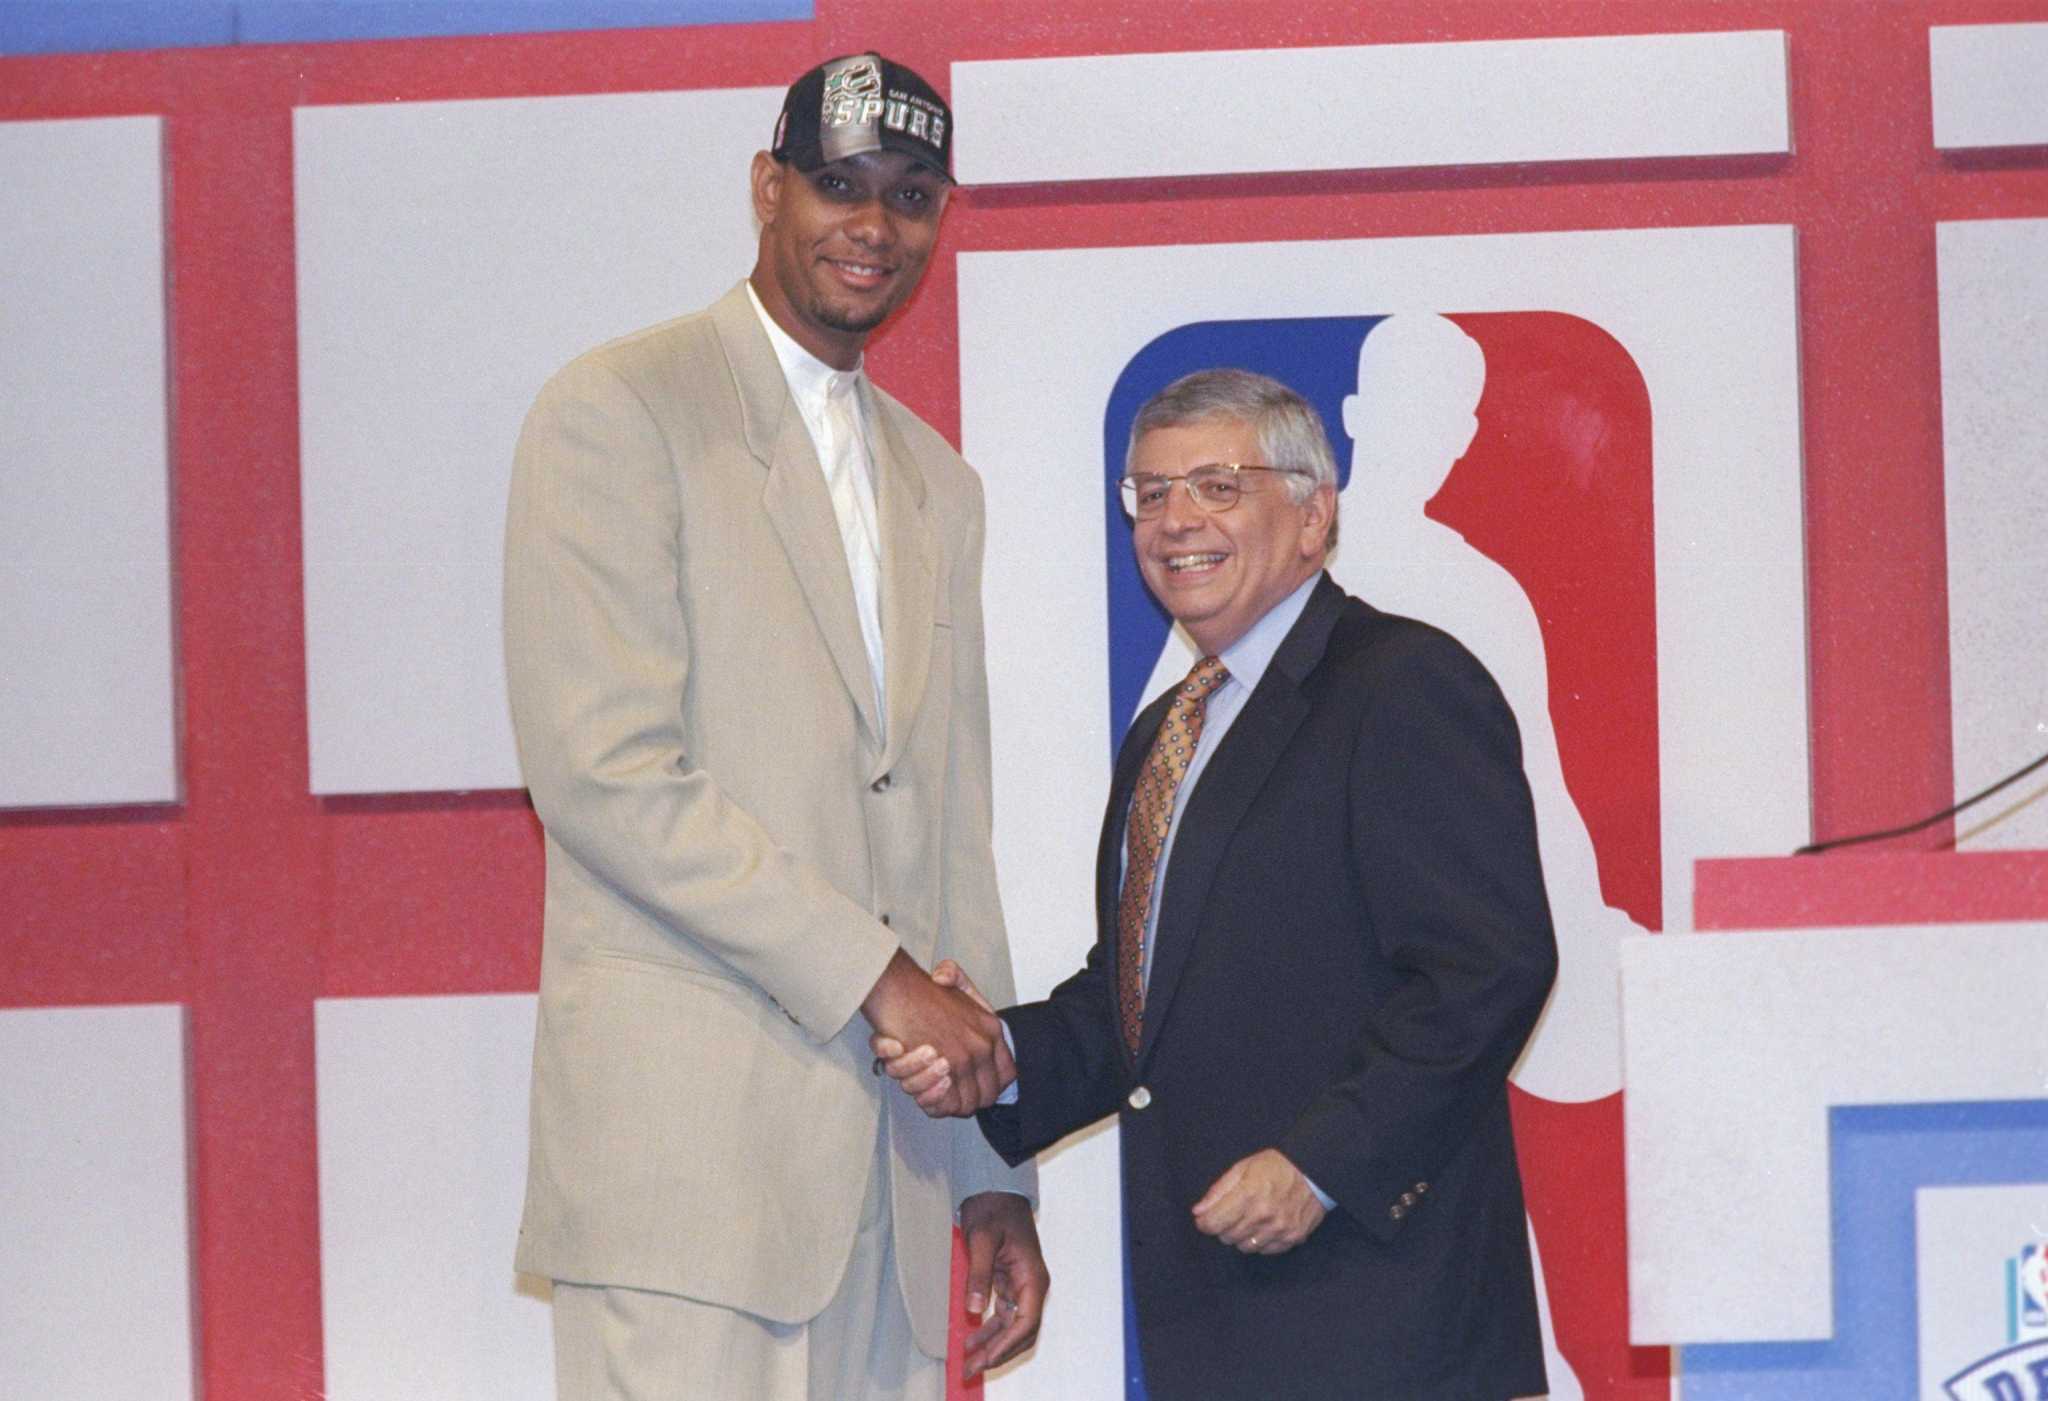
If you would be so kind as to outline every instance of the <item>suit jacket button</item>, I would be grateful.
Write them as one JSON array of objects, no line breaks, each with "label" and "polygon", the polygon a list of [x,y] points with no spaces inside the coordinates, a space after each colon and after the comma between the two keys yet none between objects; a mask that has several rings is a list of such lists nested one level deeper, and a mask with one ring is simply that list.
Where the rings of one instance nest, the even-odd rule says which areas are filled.
[{"label": "suit jacket button", "polygon": [[1140,1085],[1129,1094],[1127,1102],[1133,1110],[1142,1110],[1148,1107],[1153,1100],[1149,1090],[1146,1086]]},{"label": "suit jacket button", "polygon": [[1389,1215],[1392,1220],[1399,1221],[1406,1215],[1406,1207],[1398,1203],[1390,1206],[1389,1211]]},{"label": "suit jacket button", "polygon": [[879,794],[886,792],[891,787],[892,781],[891,776],[885,773],[871,783],[870,787],[872,792]]},{"label": "suit jacket button", "polygon": [[1410,1192],[1404,1192],[1400,1198],[1401,1205],[1405,1207],[1411,1207],[1415,1205],[1417,1199],[1414,1193]]},{"label": "suit jacket button", "polygon": [[1424,1181],[1418,1181],[1415,1185],[1413,1190],[1417,1196],[1425,1195],[1429,1189],[1429,1184]]}]

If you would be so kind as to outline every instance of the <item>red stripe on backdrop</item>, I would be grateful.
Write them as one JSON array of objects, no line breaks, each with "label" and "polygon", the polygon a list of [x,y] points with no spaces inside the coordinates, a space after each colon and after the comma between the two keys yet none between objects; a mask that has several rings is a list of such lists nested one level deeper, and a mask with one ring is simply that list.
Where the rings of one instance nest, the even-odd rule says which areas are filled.
[{"label": "red stripe on backdrop", "polygon": [[313,997],[318,993],[318,880],[326,841],[307,793],[291,212],[291,138],[284,89],[250,71],[198,114],[170,113],[168,143],[177,587],[184,711],[188,932],[192,960],[191,1083],[199,1353],[202,1393],[211,1398],[313,1396],[323,1388],[314,1097]]},{"label": "red stripe on backdrop", "polygon": [[340,997],[533,991],[537,987],[543,876],[539,826],[523,793],[494,792],[485,794],[329,799],[320,805],[330,845],[322,899],[330,914],[320,952],[322,995]]},{"label": "red stripe on backdrop", "polygon": [[0,1007],[182,1001],[187,993],[184,837],[176,809],[151,807],[56,815],[36,812],[0,813],[0,870],[8,874],[0,919]]},{"label": "red stripe on backdrop", "polygon": [[1715,860],[1698,862],[1694,897],[1696,929],[1743,930],[1965,922],[2048,922],[2048,860],[2038,851],[1933,852],[1868,852],[1846,849],[1814,856]]},{"label": "red stripe on backdrop", "polygon": [[[943,79],[948,60],[1074,53],[1770,27],[1789,31],[1797,154],[1786,160],[1444,172],[1346,173],[962,192],[926,288],[873,349],[876,376],[953,437],[959,432],[956,252],[970,250],[1788,221],[1799,227],[1816,831],[1822,835],[1902,821],[1950,801],[1945,584],[1932,222],[1938,218],[2048,216],[2048,162],[2037,152],[1988,163],[1939,157],[1930,147],[1925,26],[2048,18],[2040,0],[1774,3],[1388,3],[1363,14],[1351,0],[1112,8],[1059,0],[961,5],[825,0],[816,23],[0,60],[0,119],[153,113],[167,117],[177,596],[187,805],[182,811],[0,818],[0,865],[38,877],[11,890],[0,956],[0,1004],[178,999],[190,1002],[201,1383],[210,1401],[317,1395],[322,1386],[311,1019],[313,996],[531,989],[539,918],[537,840],[529,811],[509,795],[317,802],[306,795],[291,210],[291,105],[779,84],[821,54],[874,45]],[[1552,1230],[1540,1205],[1548,1270],[1592,1280],[1561,1297],[1558,1328],[1592,1397],[1663,1396],[1662,1357],[1612,1335],[1620,1231]],[[1606,1102],[1586,1110],[1618,1144],[1618,1113]],[[2026,883],[2043,858],[2017,854]]]}]

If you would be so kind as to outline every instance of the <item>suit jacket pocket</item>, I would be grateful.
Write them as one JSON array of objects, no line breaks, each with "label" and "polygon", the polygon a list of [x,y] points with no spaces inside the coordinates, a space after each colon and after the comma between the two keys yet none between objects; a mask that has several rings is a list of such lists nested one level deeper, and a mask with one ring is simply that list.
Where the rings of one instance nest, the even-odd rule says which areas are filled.
[{"label": "suit jacket pocket", "polygon": [[625,950],[596,948],[582,951],[581,957],[593,965],[662,977],[670,977],[719,990],[746,996],[764,996],[756,986],[735,974],[677,960],[661,958]]}]

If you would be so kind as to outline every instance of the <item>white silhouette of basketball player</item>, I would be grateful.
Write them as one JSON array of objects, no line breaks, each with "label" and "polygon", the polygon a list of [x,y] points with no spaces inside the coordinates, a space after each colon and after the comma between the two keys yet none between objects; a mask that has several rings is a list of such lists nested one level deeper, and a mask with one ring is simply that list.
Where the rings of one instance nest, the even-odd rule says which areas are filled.
[{"label": "white silhouette of basketball player", "polygon": [[[1431,623],[1456,637],[1488,668],[1516,715],[1537,821],[1539,847],[1559,950],[1559,971],[1550,1001],[1511,1077],[1521,1089],[1546,1100],[1582,1103],[1619,1090],[1618,940],[1638,927],[1627,915],[1604,904],[1591,837],[1565,784],[1550,712],[1546,654],[1535,611],[1514,576],[1423,511],[1472,442],[1486,370],[1482,348],[1456,325],[1438,315],[1406,314],[1387,317],[1373,328],[1360,350],[1356,393],[1343,402],[1343,427],[1354,443],[1351,475],[1339,501],[1340,544],[1328,567],[1335,582],[1381,609]],[[1532,1228],[1531,1240],[1552,1401],[1579,1401],[1583,1393],[1573,1370],[1556,1350],[1541,1262]],[[1148,699],[1185,675],[1196,656],[1177,628],[1168,638],[1144,695]]]}]

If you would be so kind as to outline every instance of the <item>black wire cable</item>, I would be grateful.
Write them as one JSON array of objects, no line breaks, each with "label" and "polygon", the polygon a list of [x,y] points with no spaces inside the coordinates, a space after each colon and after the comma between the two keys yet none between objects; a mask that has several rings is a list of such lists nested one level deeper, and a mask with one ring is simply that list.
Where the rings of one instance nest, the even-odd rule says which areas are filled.
[{"label": "black wire cable", "polygon": [[1984,790],[1946,809],[1914,823],[1881,831],[1865,833],[1808,844],[1795,850],[1794,856],[1814,855],[1849,845],[1871,842],[1907,835],[1923,830],[1958,814],[1986,798],[1993,795],[2048,764],[2048,752]]}]

